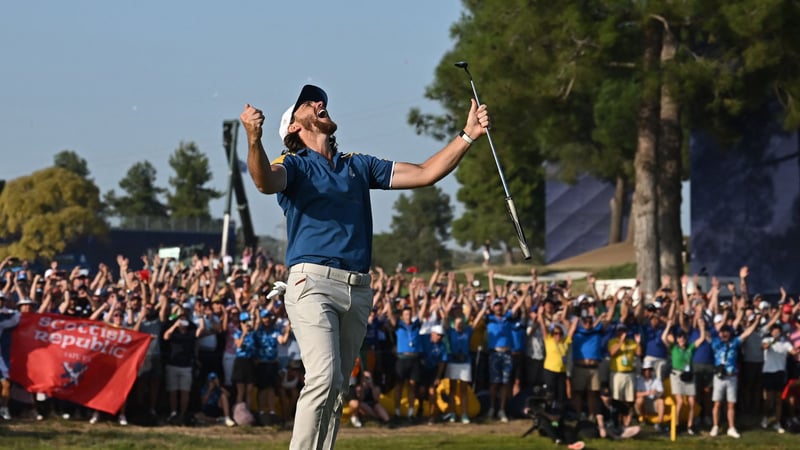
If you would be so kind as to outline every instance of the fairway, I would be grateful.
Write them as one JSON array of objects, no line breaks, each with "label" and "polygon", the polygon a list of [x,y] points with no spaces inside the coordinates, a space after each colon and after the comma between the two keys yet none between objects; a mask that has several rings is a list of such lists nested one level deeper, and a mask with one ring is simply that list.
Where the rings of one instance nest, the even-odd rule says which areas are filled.
[{"label": "fairway", "polygon": [[[289,432],[269,428],[181,427],[167,427],[149,428],[131,426],[123,428],[112,422],[102,423],[92,426],[85,422],[54,420],[42,423],[25,421],[1,423],[0,440],[2,448],[25,449],[79,449],[92,448],[115,449],[154,449],[158,448],[177,449],[288,449]],[[516,420],[506,424],[499,423],[462,425],[458,424],[428,426],[420,425],[390,429],[370,425],[360,429],[343,426],[336,448],[344,450],[369,449],[451,449],[455,450],[482,449],[565,448],[555,446],[552,442],[536,435],[520,438],[528,426],[528,421]],[[790,449],[798,447],[798,436],[791,434],[779,435],[775,432],[752,429],[742,429],[742,438],[737,440],[724,436],[713,438],[707,436],[681,437],[674,443],[647,430],[638,439],[628,441],[588,440],[586,448],[597,449],[725,449],[729,450],[760,449]]]}]

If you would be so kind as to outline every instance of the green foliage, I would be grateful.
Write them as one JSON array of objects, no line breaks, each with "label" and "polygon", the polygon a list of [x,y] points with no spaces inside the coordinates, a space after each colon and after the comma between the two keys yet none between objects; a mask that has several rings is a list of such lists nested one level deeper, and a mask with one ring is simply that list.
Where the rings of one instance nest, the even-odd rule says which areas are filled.
[{"label": "green foliage", "polygon": [[85,179],[89,179],[90,172],[86,160],[78,155],[77,153],[71,150],[64,150],[54,155],[54,166],[62,168],[72,172]]},{"label": "green foliage", "polygon": [[107,232],[107,225],[99,215],[100,206],[99,191],[94,183],[68,170],[58,167],[52,167],[9,181],[0,195],[0,238],[10,244],[0,247],[0,257],[10,255],[33,260],[38,258],[50,259],[65,249],[68,245],[88,236],[105,236]]},{"label": "green foliage", "polygon": [[187,217],[210,218],[209,207],[210,200],[221,197],[222,193],[204,186],[213,178],[209,166],[208,157],[199,151],[194,142],[185,143],[181,142],[169,160],[169,164],[175,170],[175,176],[169,178],[170,185],[174,188],[174,192],[167,194],[167,204],[171,213],[172,217],[178,218]]},{"label": "green foliage", "polygon": [[134,164],[128,171],[125,177],[119,182],[119,186],[127,195],[118,197],[112,189],[104,197],[104,201],[110,208],[111,215],[120,217],[124,219],[142,216],[167,217],[167,208],[158,198],[166,189],[155,186],[156,176],[156,170],[149,161],[142,161]]},{"label": "green foliage", "polygon": [[402,194],[394,204],[396,215],[392,218],[391,232],[375,235],[373,239],[373,261],[375,265],[382,266],[388,271],[400,262],[408,266],[413,265],[422,270],[429,270],[434,267],[435,261],[439,260],[443,267],[449,267],[451,263],[451,254],[444,244],[449,238],[449,229],[453,217],[448,195],[444,194],[439,187],[432,186],[413,190],[409,196]]}]

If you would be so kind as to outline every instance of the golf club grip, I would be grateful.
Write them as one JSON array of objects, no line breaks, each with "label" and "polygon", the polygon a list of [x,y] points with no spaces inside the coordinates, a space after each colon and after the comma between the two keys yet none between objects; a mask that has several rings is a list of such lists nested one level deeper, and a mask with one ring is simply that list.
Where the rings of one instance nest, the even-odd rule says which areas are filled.
[{"label": "golf club grip", "polygon": [[507,209],[512,219],[517,235],[519,242],[519,244],[525,260],[529,260],[531,256],[525,236],[518,217],[514,201],[510,196],[506,198],[506,203]]}]

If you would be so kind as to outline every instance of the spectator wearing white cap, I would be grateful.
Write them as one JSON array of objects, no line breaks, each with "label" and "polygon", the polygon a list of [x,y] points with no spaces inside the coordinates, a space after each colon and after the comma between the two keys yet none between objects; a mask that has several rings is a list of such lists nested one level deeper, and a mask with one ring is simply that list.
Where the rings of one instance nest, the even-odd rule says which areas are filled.
[{"label": "spectator wearing white cap", "polygon": [[691,435],[696,434],[693,426],[696,391],[691,361],[697,346],[706,340],[705,322],[700,321],[700,334],[694,342],[689,342],[687,333],[680,327],[674,328],[674,334],[671,333],[675,324],[674,316],[670,318],[662,334],[661,338],[665,346],[669,349],[671,366],[670,384],[672,393],[675,399],[676,416],[680,419],[684,401],[688,404],[688,410],[687,433]]},{"label": "spectator wearing white cap", "polygon": [[[472,337],[474,328],[481,319],[486,310],[485,308],[474,318],[472,323],[468,323],[464,316],[459,315],[454,319],[452,329],[447,320],[443,322],[449,346],[447,361],[446,375],[450,382],[449,403],[448,412],[454,416],[448,416],[448,420],[454,422],[458,413],[455,409],[455,397],[457,392],[461,402],[460,407],[461,423],[466,424],[470,423],[468,412],[468,404],[469,398],[467,394],[468,383],[472,382],[472,375],[470,351],[470,341]],[[449,316],[450,309],[453,304],[449,304],[445,312],[445,317]]]},{"label": "spectator wearing white cap", "polygon": [[444,374],[447,361],[447,350],[443,338],[445,333],[442,325],[435,325],[431,327],[429,335],[425,336],[421,336],[422,346],[422,350],[420,360],[420,373],[419,392],[426,395],[429,403],[429,409],[428,413],[429,417],[428,423],[433,424],[437,419],[436,409],[438,408],[436,400],[436,390]]},{"label": "spectator wearing white cap", "polygon": [[787,381],[786,370],[787,354],[796,355],[797,351],[781,332],[781,325],[776,323],[777,313],[769,323],[769,334],[762,339],[762,348],[764,353],[763,378],[763,393],[764,397],[763,416],[761,423],[762,428],[767,428],[770,423],[770,416],[774,414],[774,430],[781,434],[785,432],[782,423],[782,407],[783,401],[781,396]]},{"label": "spectator wearing white cap", "polygon": [[662,382],[654,375],[654,367],[652,361],[646,361],[642,363],[642,372],[636,379],[636,398],[634,406],[637,416],[642,417],[648,415],[656,414],[657,418],[656,429],[660,430],[660,425],[664,419],[664,390]]},{"label": "spectator wearing white cap", "polygon": [[574,332],[573,328],[577,327],[577,318],[569,326],[571,332],[567,332],[566,321],[561,314],[557,314],[554,321],[548,326],[542,316],[538,316],[538,324],[543,338],[545,350],[543,381],[548,390],[553,394],[553,401],[561,408],[565,408],[567,399],[566,386],[567,359]]}]

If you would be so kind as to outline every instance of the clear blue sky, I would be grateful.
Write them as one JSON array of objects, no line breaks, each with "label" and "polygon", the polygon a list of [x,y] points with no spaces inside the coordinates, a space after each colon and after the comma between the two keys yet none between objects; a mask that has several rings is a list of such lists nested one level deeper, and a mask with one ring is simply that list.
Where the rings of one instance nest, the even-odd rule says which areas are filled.
[{"label": "clear blue sky", "polygon": [[[165,187],[172,170],[167,161],[181,141],[193,141],[209,158],[215,188],[224,192],[227,182],[227,166],[222,145],[222,121],[237,118],[246,101],[264,110],[266,117],[264,143],[270,158],[278,156],[281,147],[277,131],[280,115],[295,99],[303,83],[315,83],[328,91],[330,115],[339,125],[340,150],[373,154],[388,159],[421,162],[443,145],[427,137],[417,136],[405,120],[410,107],[418,106],[432,113],[442,109],[423,98],[424,88],[433,81],[433,71],[443,54],[453,46],[449,31],[462,12],[460,0],[350,1],[245,1],[223,2],[197,1],[48,1],[7,2],[0,17],[0,38],[3,60],[0,72],[0,133],[4,163],[0,164],[0,179],[10,180],[52,165],[54,155],[63,149],[73,150],[86,160],[92,176],[103,193],[111,189],[121,194],[118,182],[135,162],[148,160],[158,169],[158,184]],[[281,235],[282,214],[274,197],[257,193],[248,175],[245,185],[257,234]],[[389,231],[393,204],[401,191],[372,191],[376,231]],[[440,183],[455,205],[456,182],[452,174]],[[222,217],[224,200],[212,202],[212,215]],[[243,158],[246,153],[244,131],[240,130],[238,152]],[[471,93],[465,91],[465,109]]]}]

